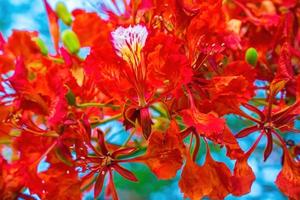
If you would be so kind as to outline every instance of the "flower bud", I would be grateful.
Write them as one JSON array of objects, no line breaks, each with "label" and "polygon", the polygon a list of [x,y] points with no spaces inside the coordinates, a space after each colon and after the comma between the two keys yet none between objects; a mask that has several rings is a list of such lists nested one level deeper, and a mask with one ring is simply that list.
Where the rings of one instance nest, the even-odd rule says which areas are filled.
[{"label": "flower bud", "polygon": [[63,22],[64,23],[69,26],[72,24],[72,17],[70,13],[67,8],[63,2],[58,2],[55,9],[58,16]]},{"label": "flower bud", "polygon": [[76,34],[76,33],[71,30],[65,30],[62,34],[62,41],[64,45],[70,53],[74,54],[78,53],[78,52],[80,49],[80,43],[78,38]]},{"label": "flower bud", "polygon": [[48,49],[46,45],[42,39],[38,37],[34,38],[33,40],[39,48],[41,53],[44,55],[47,55],[48,53]]},{"label": "flower bud", "polygon": [[148,140],[149,137],[152,131],[152,127],[151,127],[153,123],[152,122],[150,112],[148,107],[144,107],[146,108],[141,108],[140,111],[139,122],[142,129],[143,134],[145,139]]},{"label": "flower bud", "polygon": [[252,48],[248,48],[246,52],[245,57],[246,62],[254,66],[256,66],[257,62],[257,58],[258,58],[257,52],[255,48],[251,47]]}]

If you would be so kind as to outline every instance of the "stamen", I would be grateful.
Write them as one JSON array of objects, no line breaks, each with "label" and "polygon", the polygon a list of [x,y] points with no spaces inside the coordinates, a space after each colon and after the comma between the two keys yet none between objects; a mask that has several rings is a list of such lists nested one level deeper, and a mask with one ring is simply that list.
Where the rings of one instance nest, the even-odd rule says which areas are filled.
[{"label": "stamen", "polygon": [[148,34],[147,28],[141,25],[135,25],[134,27],[130,26],[126,28],[122,27],[117,28],[116,30],[111,33],[113,40],[113,44],[116,50],[117,55],[124,59],[126,61],[132,64],[137,65],[140,63],[141,55],[141,51],[145,44]]}]

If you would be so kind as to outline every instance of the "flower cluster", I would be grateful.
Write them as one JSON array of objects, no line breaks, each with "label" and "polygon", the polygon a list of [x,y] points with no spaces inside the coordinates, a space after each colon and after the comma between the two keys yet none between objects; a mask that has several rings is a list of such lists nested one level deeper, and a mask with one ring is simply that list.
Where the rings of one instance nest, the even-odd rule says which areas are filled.
[{"label": "flower cluster", "polygon": [[[37,32],[14,30],[6,40],[0,33],[0,150],[10,149],[11,155],[0,154],[0,199],[36,199],[81,199],[85,192],[93,189],[95,199],[102,194],[114,200],[119,199],[114,177],[116,173],[133,182],[138,182],[133,168],[129,170],[123,163],[141,163],[147,165],[158,179],[173,179],[180,170],[179,188],[184,197],[192,199],[223,199],[228,195],[241,196],[250,192],[255,175],[247,161],[264,136],[267,142],[262,157],[266,161],[274,149],[282,149],[282,168],[276,179],[276,184],[282,193],[292,199],[300,199],[300,146],[296,138],[300,132],[295,125],[300,113],[300,3],[296,0],[222,0],[154,0],[124,1],[125,12],[116,14],[107,8],[108,20],[102,19],[95,13],[77,9],[70,14],[63,3],[58,3],[55,10],[44,0],[54,50],[50,53]],[[232,171],[225,163],[214,160],[210,150],[215,146],[226,148],[226,156],[235,163]],[[230,114],[248,121],[250,125],[234,134],[225,119]],[[110,122],[121,123],[128,134],[128,138],[117,142],[108,138],[112,134],[119,138],[125,132],[116,133],[101,126]],[[239,144],[239,138],[258,136],[249,149],[242,149]],[[42,172],[38,170],[40,163],[46,163],[50,166]],[[295,140],[284,140],[287,133],[292,133]],[[203,165],[198,164],[200,155],[206,157]],[[81,54],[81,49],[89,49],[87,57]],[[62,31],[59,22],[65,23],[67,30]],[[205,145],[204,151],[200,150],[200,143]]]}]

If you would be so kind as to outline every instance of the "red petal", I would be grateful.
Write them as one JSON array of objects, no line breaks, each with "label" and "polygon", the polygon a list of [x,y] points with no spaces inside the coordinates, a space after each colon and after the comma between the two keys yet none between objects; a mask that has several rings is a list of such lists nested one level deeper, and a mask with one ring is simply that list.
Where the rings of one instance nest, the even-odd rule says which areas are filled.
[{"label": "red petal", "polygon": [[284,155],[283,167],[282,169],[278,175],[276,180],[275,182],[279,189],[286,195],[290,198],[293,199],[299,199],[300,195],[300,163],[293,160],[290,155],[287,149],[283,147]]},{"label": "red petal", "polygon": [[285,87],[286,84],[293,79],[294,74],[293,73],[293,67],[292,67],[290,51],[289,45],[287,42],[282,45],[282,46],[279,58],[279,61],[275,77],[271,83],[270,86],[270,98],[272,98],[273,99],[276,94]]},{"label": "red petal", "polygon": [[182,172],[180,181],[179,182],[179,186],[185,197],[187,197],[193,200],[200,199],[204,197],[208,197],[212,199],[223,199],[229,194],[231,182],[231,175],[230,171],[227,166],[223,163],[214,161],[211,157],[208,149],[204,166],[199,166],[190,159],[192,158],[188,158],[185,166]]},{"label": "red petal", "polygon": [[291,61],[291,57],[290,52],[289,43],[286,42],[282,45],[280,54],[279,59],[279,61],[275,78],[275,80],[289,80],[293,79],[293,69]]},{"label": "red petal", "polygon": [[[24,61],[26,64],[33,61],[32,60],[33,58],[40,54],[40,50],[36,44],[32,39],[37,36],[39,35],[35,32],[30,32],[26,31],[14,30],[12,34],[8,39],[7,44],[6,44],[8,49],[13,53],[14,57],[21,57]],[[7,56],[8,58],[11,56]]]},{"label": "red petal", "polygon": [[104,134],[101,130],[97,129],[98,141],[101,151],[101,152],[103,155],[107,155],[108,153],[108,152],[105,142]]},{"label": "red petal", "polygon": [[266,133],[267,139],[267,145],[264,152],[264,161],[268,160],[267,159],[270,155],[272,151],[273,147],[273,141],[271,133]]},{"label": "red petal", "polygon": [[69,167],[65,164],[61,163],[54,164],[52,163],[48,170],[39,174],[43,181],[42,183],[43,187],[43,191],[42,189],[39,194],[42,200],[43,199],[64,199],[77,200],[82,198],[82,194],[80,190],[80,181],[79,181],[77,172],[75,171],[73,167]]},{"label": "red petal", "polygon": [[121,148],[117,150],[112,153],[111,157],[115,158],[122,155],[129,155],[136,151],[138,149],[134,147],[129,147],[127,148]]},{"label": "red petal", "polygon": [[54,45],[55,48],[58,53],[59,35],[59,31],[58,18],[56,14],[52,9],[48,3],[47,0],[44,0],[44,2],[48,16],[50,31],[51,35]]},{"label": "red petal", "polygon": [[4,50],[3,49],[5,42],[4,38],[1,32],[0,34],[0,50]]},{"label": "red petal", "polygon": [[146,80],[150,83],[152,87],[161,88],[162,93],[170,91],[190,81],[192,76],[191,70],[189,67],[186,55],[181,52],[182,42],[176,38],[169,35],[161,34],[156,34],[154,37],[149,37],[145,49],[146,54],[145,58],[147,65],[147,76]]},{"label": "red petal", "polygon": [[146,153],[145,157],[146,159],[146,163],[155,175],[160,179],[169,179],[174,177],[179,169],[181,168],[182,164],[182,157],[181,152],[183,148],[182,146],[183,144],[180,137],[178,128],[174,121],[174,123],[171,123],[171,126],[166,133],[156,132],[152,133],[149,139],[149,144]]},{"label": "red petal", "polygon": [[130,171],[124,168],[117,164],[113,164],[112,167],[114,169],[121,175],[125,178],[131,181],[135,182],[139,181],[138,180],[134,174]]},{"label": "red petal", "polygon": [[235,135],[236,138],[241,138],[246,137],[250,134],[260,129],[256,126],[258,125],[255,125],[250,127],[245,128]]},{"label": "red petal", "polygon": [[238,143],[236,139],[228,127],[226,127],[222,135],[222,138],[220,138],[221,142],[222,145],[226,145],[225,146],[227,150],[227,156],[232,159],[236,159],[242,157],[244,154],[243,150],[241,148]]},{"label": "red petal", "polygon": [[200,145],[200,138],[198,134],[196,132],[195,135],[195,145],[192,157],[193,161],[195,161],[197,157],[199,151]]},{"label": "red petal", "polygon": [[253,171],[249,165],[248,166],[247,159],[249,158],[241,158],[236,161],[234,169],[234,174],[232,178],[232,189],[231,193],[236,196],[241,196],[250,192],[251,191],[251,187],[255,179],[255,175],[253,172]]},{"label": "red petal", "polygon": [[149,108],[145,107],[147,108],[144,108],[140,109],[140,123],[144,137],[146,138],[144,139],[148,139],[151,133],[151,128],[152,122],[149,110]]},{"label": "red petal", "polygon": [[84,11],[78,10],[72,14],[75,15],[75,20],[73,21],[72,28],[73,30],[77,35],[79,39],[80,43],[82,47],[88,47],[96,45],[103,45],[103,41],[104,42],[108,41],[109,37],[109,32],[108,23],[104,21],[95,13],[88,13]]},{"label": "red petal", "polygon": [[245,106],[244,107],[259,115],[259,116],[262,122],[265,118],[265,116],[262,111],[259,110],[259,109],[252,105],[247,103],[241,105]]},{"label": "red petal", "polygon": [[112,196],[112,200],[117,200],[119,199],[118,196],[115,186],[113,179],[113,175],[111,170],[109,170],[109,182],[106,193],[106,196],[110,196],[110,195]]},{"label": "red petal", "polygon": [[94,198],[97,198],[100,194],[102,190],[103,185],[106,173],[107,173],[107,169],[105,167],[103,168],[99,171],[99,174],[96,180],[94,188]]},{"label": "red petal", "polygon": [[90,172],[81,179],[81,183],[80,190],[83,191],[90,189],[91,189],[92,185],[93,186],[92,184],[94,181],[95,170]]},{"label": "red petal", "polygon": [[124,120],[123,125],[124,125],[126,130],[127,130],[131,128],[135,127],[136,121],[139,117],[140,113],[138,109],[135,107],[130,107],[125,109],[124,110],[123,114]]},{"label": "red petal", "polygon": [[86,131],[86,134],[88,138],[88,141],[90,141],[92,132],[91,130],[91,126],[88,119],[87,115],[84,114],[82,118],[82,123]]},{"label": "red petal", "polygon": [[249,157],[255,149],[261,138],[262,138],[263,134],[260,134],[253,145],[243,157],[241,157],[236,161],[234,169],[234,173],[232,177],[232,181],[231,193],[236,196],[241,196],[250,192],[251,191],[251,187],[255,179],[255,175],[252,170],[250,166],[248,165],[247,161]]},{"label": "red petal", "polygon": [[217,117],[216,115],[212,113],[206,114],[199,112],[195,107],[194,109],[186,110],[182,112],[183,121],[189,126],[194,126],[199,134],[204,136],[208,138],[217,138],[221,135],[224,130],[225,126],[225,120]]}]

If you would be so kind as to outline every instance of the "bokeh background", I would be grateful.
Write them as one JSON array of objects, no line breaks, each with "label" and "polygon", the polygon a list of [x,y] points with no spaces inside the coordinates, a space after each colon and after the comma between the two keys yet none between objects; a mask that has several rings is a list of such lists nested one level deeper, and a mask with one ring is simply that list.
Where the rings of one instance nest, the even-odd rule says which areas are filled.
[{"label": "bokeh background", "polygon": [[[39,32],[41,37],[48,45],[51,50],[51,43],[48,28],[48,23],[46,14],[42,0],[0,0],[0,30],[6,38],[10,35],[13,29],[29,30],[31,31],[35,30]],[[175,200],[183,199],[177,184],[181,172],[179,171],[175,179],[167,181],[160,181],[150,172],[146,166],[139,164],[132,164],[125,166],[133,170],[139,179],[139,183],[133,183],[124,179],[116,174],[115,181],[119,195],[122,200],[138,200],[142,199],[149,200]],[[274,182],[281,167],[281,159],[282,151],[276,145],[271,155],[267,161],[263,163],[263,152],[265,145],[265,138],[260,143],[254,154],[250,158],[249,162],[253,169],[256,175],[256,180],[250,193],[242,197],[227,196],[226,200],[237,199],[242,199],[249,200],[253,199],[276,200],[287,199],[276,187]],[[64,0],[69,10],[79,8],[97,12],[101,17],[106,18],[105,13],[102,13],[100,8],[102,4],[110,7],[109,0],[92,0],[88,1],[84,0]],[[251,125],[251,122],[242,119],[230,114],[227,118],[228,123],[233,132],[236,133],[244,127]],[[216,146],[212,146],[213,157],[217,160],[226,162],[232,169],[235,164],[225,157],[225,150]],[[123,138],[117,135],[126,135],[120,124],[115,123],[108,124],[100,128],[105,129],[110,126],[114,127],[112,130],[114,137],[111,138],[116,141]],[[239,141],[244,150],[248,149],[254,141],[258,135],[254,134]],[[202,148],[199,155],[199,164],[203,163],[203,155],[206,151]],[[47,0],[53,8],[59,0]],[[84,199],[93,199],[92,192],[85,194]],[[286,134],[286,139],[295,139],[292,135]],[[48,167],[45,165],[41,164],[40,169],[41,171]],[[121,3],[118,10],[124,9]],[[263,96],[263,93],[258,93],[257,96]],[[257,84],[265,84],[262,82],[257,82]],[[63,29],[67,27],[62,24]],[[111,7],[112,11],[115,8]],[[298,122],[297,127],[300,127]],[[102,199],[103,197],[98,198]]]}]

